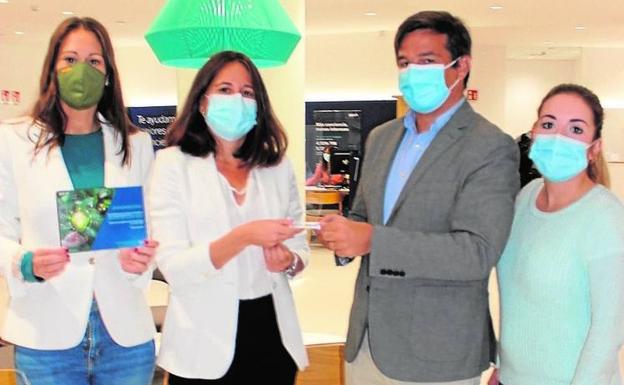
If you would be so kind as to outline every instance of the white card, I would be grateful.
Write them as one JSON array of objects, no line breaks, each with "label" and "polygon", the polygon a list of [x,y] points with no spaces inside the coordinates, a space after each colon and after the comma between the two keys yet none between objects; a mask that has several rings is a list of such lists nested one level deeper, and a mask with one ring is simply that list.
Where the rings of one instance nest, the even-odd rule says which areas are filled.
[{"label": "white card", "polygon": [[304,223],[300,223],[294,224],[294,227],[297,228],[312,230],[320,230],[321,228],[320,223],[318,222],[302,222]]}]

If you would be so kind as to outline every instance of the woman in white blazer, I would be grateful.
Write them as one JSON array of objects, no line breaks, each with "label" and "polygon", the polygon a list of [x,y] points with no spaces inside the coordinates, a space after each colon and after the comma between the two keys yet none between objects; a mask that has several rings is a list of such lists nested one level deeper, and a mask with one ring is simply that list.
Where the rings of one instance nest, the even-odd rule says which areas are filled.
[{"label": "woman in white blazer", "polygon": [[308,365],[288,278],[303,269],[309,252],[304,236],[296,225],[303,217],[292,166],[283,158],[287,143],[285,134],[272,111],[264,84],[254,64],[243,54],[226,51],[213,56],[197,74],[182,112],[167,134],[168,148],[158,152],[148,190],[148,208],[153,234],[162,243],[157,255],[157,262],[171,288],[158,363],[170,373],[169,384],[293,384],[297,369]]},{"label": "woman in white blazer", "polygon": [[0,126],[0,270],[7,282],[10,298],[6,316],[1,328],[2,338],[16,345],[15,355],[17,369],[22,370],[33,385],[67,385],[106,384],[146,385],[151,383],[154,365],[154,323],[144,295],[151,273],[150,265],[158,243],[149,240],[139,248],[70,254],[67,249],[59,246],[59,226],[57,222],[56,192],[78,188],[135,186],[144,184],[153,158],[151,139],[131,125],[126,115],[109,36],[101,24],[91,18],[70,18],[60,24],[51,38],[41,77],[39,98],[30,117],[19,122]]}]

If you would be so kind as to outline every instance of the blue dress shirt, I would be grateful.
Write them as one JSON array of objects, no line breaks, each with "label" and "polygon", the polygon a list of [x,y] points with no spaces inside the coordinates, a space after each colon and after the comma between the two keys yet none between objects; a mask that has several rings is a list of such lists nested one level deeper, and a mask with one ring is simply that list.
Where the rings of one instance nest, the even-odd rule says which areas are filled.
[{"label": "blue dress shirt", "polygon": [[397,200],[409,177],[424,153],[435,138],[437,134],[446,124],[452,116],[461,106],[465,100],[463,97],[461,100],[437,118],[433,122],[429,130],[421,133],[417,131],[414,111],[410,110],[404,118],[404,122],[405,132],[396,153],[386,182],[383,211],[384,224],[387,222]]}]

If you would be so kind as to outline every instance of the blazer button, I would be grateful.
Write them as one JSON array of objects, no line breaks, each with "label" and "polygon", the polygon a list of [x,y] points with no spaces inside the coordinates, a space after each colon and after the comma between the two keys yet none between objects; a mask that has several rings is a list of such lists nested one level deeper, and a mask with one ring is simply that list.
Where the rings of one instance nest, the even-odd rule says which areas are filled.
[{"label": "blazer button", "polygon": [[367,285],[366,287],[366,291],[369,292],[370,292],[370,285]]},{"label": "blazer button", "polygon": [[399,276],[403,277],[407,274],[403,271],[400,271],[399,274]]},{"label": "blazer button", "polygon": [[88,264],[94,265],[95,263],[95,257],[90,257],[88,261],[90,263]]},{"label": "blazer button", "polygon": [[397,276],[399,275],[398,271],[394,270],[391,270],[391,275],[393,276]]},{"label": "blazer button", "polygon": [[381,269],[380,272],[381,275],[388,275],[388,270],[386,269]]}]

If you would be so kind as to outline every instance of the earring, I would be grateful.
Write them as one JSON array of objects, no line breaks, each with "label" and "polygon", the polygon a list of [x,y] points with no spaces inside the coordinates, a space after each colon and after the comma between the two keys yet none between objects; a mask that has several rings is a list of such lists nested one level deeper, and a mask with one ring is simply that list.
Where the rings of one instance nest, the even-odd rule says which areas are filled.
[{"label": "earring", "polygon": [[109,79],[110,78],[106,77],[105,82],[105,86],[109,86],[110,82],[109,84]]}]

